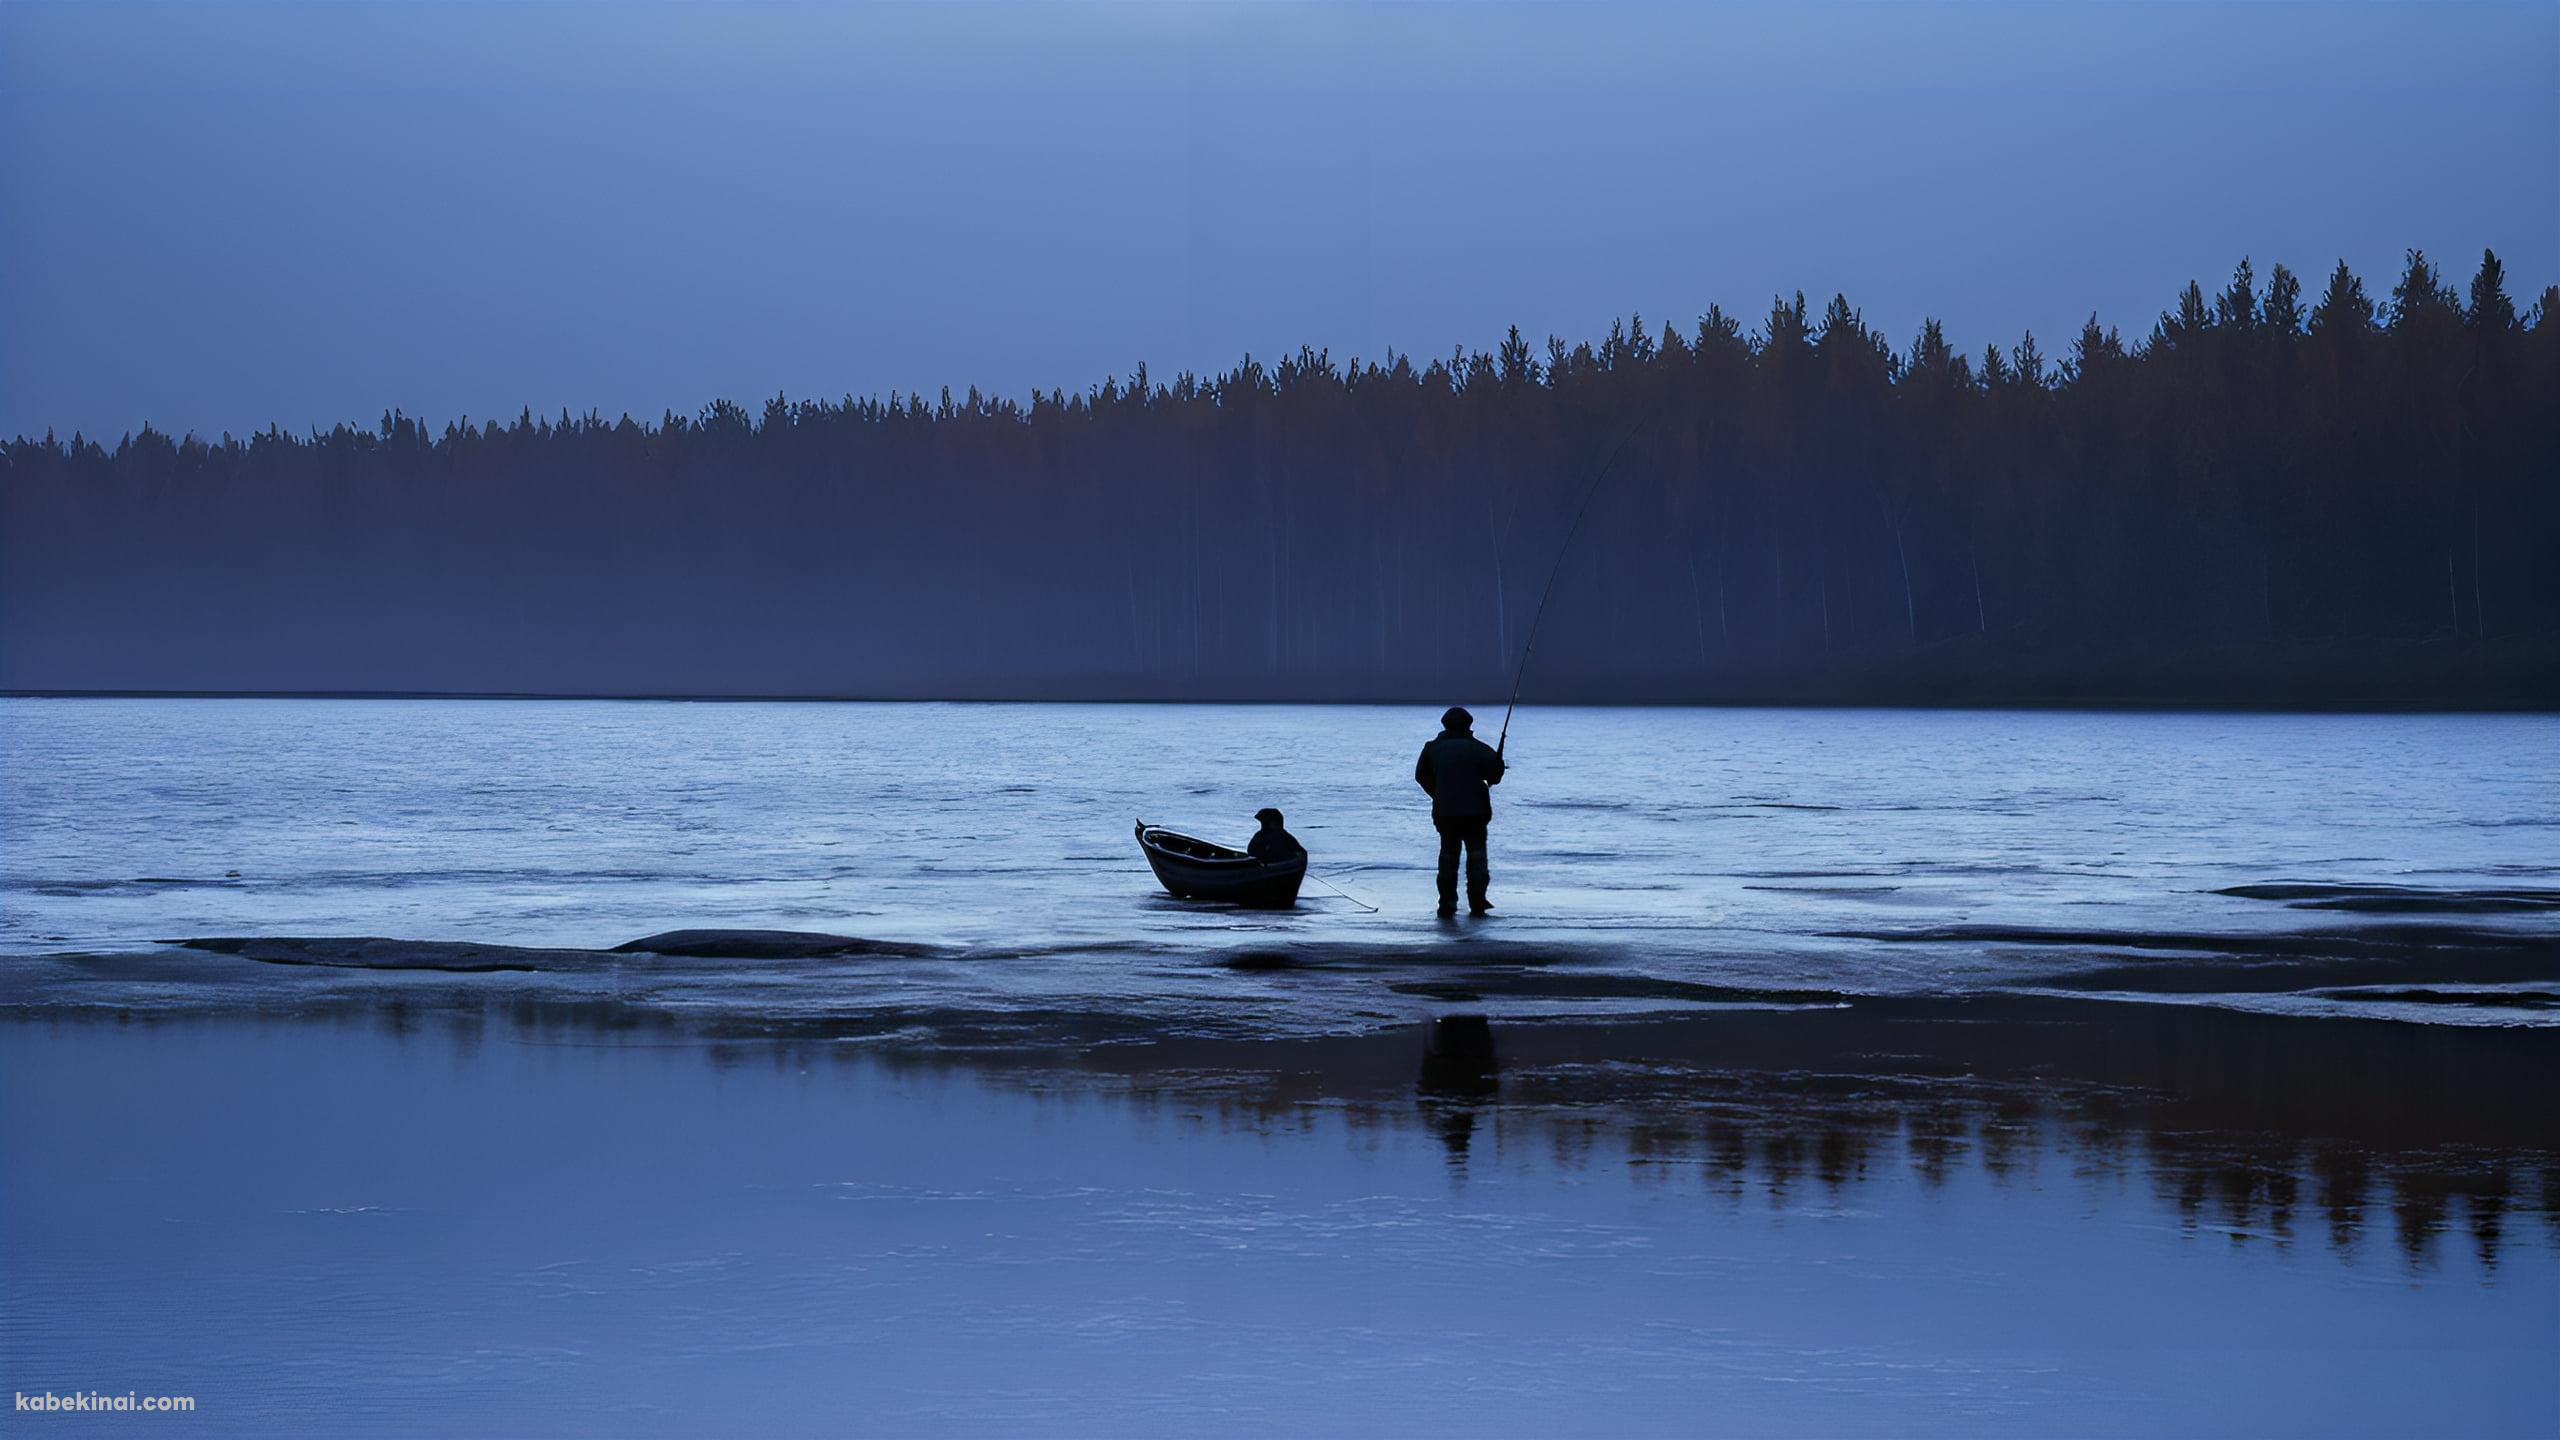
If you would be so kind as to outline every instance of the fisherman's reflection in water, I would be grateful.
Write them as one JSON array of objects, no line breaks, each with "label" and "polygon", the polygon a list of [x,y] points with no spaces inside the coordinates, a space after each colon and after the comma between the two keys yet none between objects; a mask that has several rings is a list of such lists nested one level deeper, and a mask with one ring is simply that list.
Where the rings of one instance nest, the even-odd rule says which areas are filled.
[{"label": "fisherman's reflection in water", "polygon": [[1436,1019],[1426,1046],[1417,1087],[1421,1105],[1447,1151],[1452,1171],[1463,1177],[1479,1109],[1496,1098],[1501,1084],[1488,1018],[1482,1015],[1452,1015]]}]

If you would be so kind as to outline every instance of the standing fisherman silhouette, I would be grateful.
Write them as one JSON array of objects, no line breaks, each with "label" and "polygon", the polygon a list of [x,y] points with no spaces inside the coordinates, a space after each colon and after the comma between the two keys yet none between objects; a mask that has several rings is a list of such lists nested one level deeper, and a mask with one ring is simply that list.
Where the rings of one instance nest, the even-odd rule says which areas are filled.
[{"label": "standing fisherman silhouette", "polygon": [[1415,770],[1415,780],[1432,799],[1432,819],[1440,837],[1437,877],[1440,916],[1455,915],[1457,866],[1461,848],[1466,852],[1470,913],[1482,914],[1493,908],[1487,896],[1489,868],[1485,847],[1492,810],[1488,788],[1501,782],[1505,768],[1501,754],[1472,735],[1473,715],[1462,707],[1452,707],[1442,715],[1443,732],[1422,748]]},{"label": "standing fisherman silhouette", "polygon": [[1504,749],[1543,617],[1568,550],[1603,480],[1650,417],[1649,411],[1636,417],[1593,474],[1568,525],[1530,623],[1497,745],[1489,747],[1473,736],[1471,712],[1456,706],[1443,713],[1443,733],[1423,747],[1414,778],[1433,799],[1433,820],[1441,836],[1438,866],[1439,915],[1445,919],[1455,914],[1455,873],[1459,849],[1467,851],[1470,912],[1481,915],[1493,908],[1486,894],[1490,874],[1484,846],[1491,813],[1489,787],[1500,782],[1505,772]]}]

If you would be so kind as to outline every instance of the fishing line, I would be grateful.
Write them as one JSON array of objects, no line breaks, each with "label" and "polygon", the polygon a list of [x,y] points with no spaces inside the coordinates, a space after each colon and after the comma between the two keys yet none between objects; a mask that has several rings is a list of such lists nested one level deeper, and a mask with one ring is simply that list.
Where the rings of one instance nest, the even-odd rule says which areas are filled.
[{"label": "fishing line", "polygon": [[1507,745],[1507,733],[1525,678],[1526,669],[1548,601],[1572,542],[1598,489],[1629,443],[1651,418],[1652,410],[1644,411],[1620,438],[1587,486],[1572,518],[1535,610],[1497,743],[1497,754]]},{"label": "fishing line", "polygon": [[1369,913],[1378,913],[1381,908],[1364,901],[1335,885],[1321,876],[1309,871],[1305,877],[1325,887],[1336,895],[1349,901]]}]

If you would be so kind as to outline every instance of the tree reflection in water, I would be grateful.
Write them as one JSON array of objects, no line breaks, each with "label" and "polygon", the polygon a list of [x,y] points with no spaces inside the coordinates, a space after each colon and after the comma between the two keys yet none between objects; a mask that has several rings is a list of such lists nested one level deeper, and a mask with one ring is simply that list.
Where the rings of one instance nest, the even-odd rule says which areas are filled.
[{"label": "tree reflection in water", "polygon": [[1419,1077],[1391,1098],[1389,1068],[1363,1048],[1412,1055],[1416,1036],[1263,1045],[1185,1044],[1112,1048],[1085,1071],[1143,1094],[1202,1089],[1219,1124],[1261,1129],[1312,1103],[1347,1107],[1369,1125],[1422,1124],[1442,1142],[1454,1177],[1491,1164],[1538,1165],[1569,1172],[1622,1164],[1638,1184],[1671,1186],[1688,1173],[1703,1190],[1737,1204],[1756,1193],[1774,1208],[1839,1202],[1859,1186],[1906,1174],[1934,1189],[1973,1169],[2000,1185],[2037,1183],[2049,1162],[2080,1180],[2146,1182],[2190,1233],[2289,1249],[2311,1224],[2343,1252],[2387,1212],[2394,1242],[2412,1265],[2431,1264],[2437,1236],[2465,1230],[2484,1267],[2495,1268],[2515,1210],[2536,1210],[2545,1244],[2560,1230],[2560,1109],[2552,1032],[2261,1016],[2193,1007],[1998,999],[1882,1003],[1813,1011],[1739,1011],[1611,1024],[1444,1019],[1421,1034]]},{"label": "tree reflection in water", "polygon": [[[1864,1000],[1836,1007],[1719,1010],[1604,1022],[1447,1016],[1430,1025],[1329,1039],[1140,1039],[1112,1030],[1080,1042],[1046,1031],[1029,1044],[982,1017],[902,1016],[917,1039],[764,1022],[754,1034],[610,1003],[516,1001],[447,1007],[440,1017],[464,1054],[480,1047],[493,1020],[541,1043],[698,1047],[716,1067],[964,1069],[995,1083],[1098,1094],[1231,1130],[1312,1132],[1319,1114],[1340,1117],[1357,1138],[1417,1126],[1443,1146],[1454,1181],[1497,1165],[1572,1173],[1617,1165],[1642,1186],[1689,1185],[1737,1206],[1758,1195],[1772,1208],[1839,1203],[1857,1188],[1908,1176],[1933,1189],[1975,1170],[1997,1185],[2039,1185],[2053,1163],[2077,1181],[2146,1183],[2191,1234],[2291,1249],[2313,1225],[2331,1248],[2348,1252],[2387,1214],[2392,1241],[2411,1266],[2432,1265],[2439,1236],[2463,1230],[2485,1269],[2527,1233],[2548,1246],[2560,1225],[2560,1030],[2273,1016],[2190,1006],[1990,995],[1948,1000]],[[301,1017],[374,1025],[407,1043],[429,1017],[411,1006],[365,1004]]]}]

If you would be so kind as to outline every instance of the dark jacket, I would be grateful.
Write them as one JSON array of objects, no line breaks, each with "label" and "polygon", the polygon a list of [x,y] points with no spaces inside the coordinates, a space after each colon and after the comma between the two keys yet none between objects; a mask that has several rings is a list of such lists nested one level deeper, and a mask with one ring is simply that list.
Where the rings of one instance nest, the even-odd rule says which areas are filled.
[{"label": "dark jacket", "polygon": [[1500,783],[1506,766],[1497,751],[1467,732],[1445,730],[1422,748],[1415,770],[1415,780],[1432,798],[1432,814],[1435,821],[1489,819],[1492,812],[1488,787]]},{"label": "dark jacket", "polygon": [[1284,828],[1276,826],[1265,826],[1256,833],[1248,843],[1247,850],[1251,856],[1267,863],[1282,861],[1307,854],[1302,845]]}]

